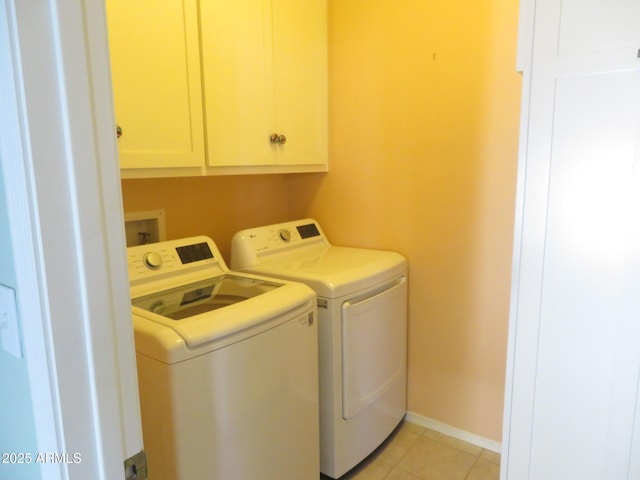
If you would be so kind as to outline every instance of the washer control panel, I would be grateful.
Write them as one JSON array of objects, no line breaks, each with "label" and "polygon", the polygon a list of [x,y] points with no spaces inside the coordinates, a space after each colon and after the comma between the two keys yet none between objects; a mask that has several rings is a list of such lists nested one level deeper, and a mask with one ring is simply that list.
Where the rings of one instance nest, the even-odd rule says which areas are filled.
[{"label": "washer control panel", "polygon": [[228,270],[214,242],[207,237],[202,236],[178,240],[154,243],[130,247],[127,250],[129,276],[131,282],[141,279],[156,277],[174,272],[182,272],[192,269],[199,268],[203,264],[207,264],[209,268],[217,269],[220,273]]}]

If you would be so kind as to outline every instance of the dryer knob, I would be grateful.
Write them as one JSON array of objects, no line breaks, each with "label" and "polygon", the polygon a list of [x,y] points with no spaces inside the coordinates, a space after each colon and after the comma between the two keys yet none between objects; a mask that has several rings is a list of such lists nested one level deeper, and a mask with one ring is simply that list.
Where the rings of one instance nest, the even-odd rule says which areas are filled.
[{"label": "dryer knob", "polygon": [[291,233],[289,230],[285,229],[284,229],[280,231],[279,234],[280,237],[283,241],[288,242],[291,240]]},{"label": "dryer knob", "polygon": [[163,262],[162,258],[160,254],[156,252],[151,252],[146,254],[145,254],[143,259],[145,266],[151,269],[157,269],[161,267]]}]

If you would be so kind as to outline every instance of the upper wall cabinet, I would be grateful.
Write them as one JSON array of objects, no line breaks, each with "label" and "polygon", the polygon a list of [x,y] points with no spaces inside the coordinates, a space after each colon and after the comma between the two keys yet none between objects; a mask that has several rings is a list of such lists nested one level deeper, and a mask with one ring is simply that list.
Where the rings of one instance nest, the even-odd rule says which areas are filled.
[{"label": "upper wall cabinet", "polygon": [[193,0],[165,0],[161,3],[151,0],[107,0],[112,73],[116,119],[120,136],[118,140],[122,176],[143,176],[201,174],[205,156],[197,2]]},{"label": "upper wall cabinet", "polygon": [[200,26],[205,107],[208,173],[229,173],[327,171],[327,0],[201,0],[200,5]]}]

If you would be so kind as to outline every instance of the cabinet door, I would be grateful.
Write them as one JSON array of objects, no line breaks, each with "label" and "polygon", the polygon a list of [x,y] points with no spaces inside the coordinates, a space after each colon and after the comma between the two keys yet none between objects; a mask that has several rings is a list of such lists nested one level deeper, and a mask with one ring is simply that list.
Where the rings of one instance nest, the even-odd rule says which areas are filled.
[{"label": "cabinet door", "polygon": [[122,130],[122,136],[118,139],[121,168],[150,169],[168,167],[196,167],[204,165],[204,135],[200,73],[197,6],[195,0],[167,0],[160,2],[149,0],[126,1],[122,0],[107,0],[107,8],[116,121]]},{"label": "cabinet door", "polygon": [[207,135],[207,165],[212,166],[230,166],[267,165],[275,163],[275,148],[268,139],[273,132],[273,61],[271,53],[271,6],[269,1],[257,0],[205,0],[200,2],[201,30]]},{"label": "cabinet door", "polygon": [[[207,164],[212,167],[236,167],[318,165],[324,170],[327,162],[327,23],[326,0],[304,2],[289,0],[207,0],[200,2],[201,30],[207,135]],[[271,143],[270,138],[272,134],[286,135],[286,143]],[[240,171],[295,171],[270,169],[250,170],[244,169]],[[213,174],[225,170],[210,170]]]},{"label": "cabinet door", "polygon": [[273,49],[275,78],[274,83],[276,100],[275,107],[275,124],[277,133],[286,135],[287,140],[285,144],[278,147],[278,164],[289,165],[327,164],[327,113],[328,109],[327,88],[327,6],[326,0],[301,1],[297,0],[273,0]]}]

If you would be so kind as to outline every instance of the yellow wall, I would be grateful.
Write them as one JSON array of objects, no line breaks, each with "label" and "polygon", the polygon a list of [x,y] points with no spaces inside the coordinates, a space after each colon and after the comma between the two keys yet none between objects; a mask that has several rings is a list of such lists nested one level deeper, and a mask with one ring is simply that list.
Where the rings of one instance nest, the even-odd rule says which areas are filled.
[{"label": "yellow wall", "polygon": [[122,180],[122,184],[124,208],[125,212],[131,212],[164,209],[165,213],[168,240],[196,235],[206,235],[214,239],[224,258],[228,263],[232,235],[238,230],[264,224],[281,222],[290,220],[290,200],[285,177],[281,175],[202,177]]},{"label": "yellow wall", "polygon": [[325,177],[298,176],[291,180],[293,198],[297,199],[293,215],[317,217],[333,243],[392,249],[407,255],[410,266],[409,410],[499,442],[501,436],[519,116],[520,80],[515,70],[517,0],[452,1],[448,0],[338,0],[330,2],[330,173]]},{"label": "yellow wall", "polygon": [[227,258],[231,235],[240,228],[310,216],[317,218],[334,244],[393,249],[407,256],[410,264],[409,411],[499,441],[501,434],[515,188],[520,80],[514,70],[518,0],[451,1],[447,0],[330,0],[329,23],[330,53],[330,173],[320,174],[123,181],[125,211],[165,208],[169,238],[205,233],[213,237]]}]

